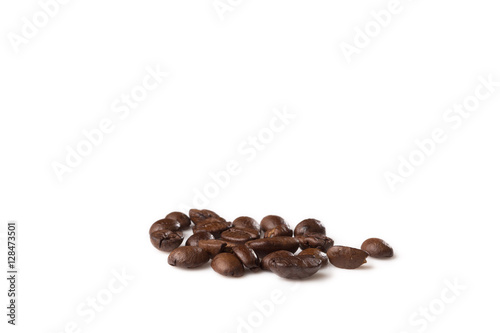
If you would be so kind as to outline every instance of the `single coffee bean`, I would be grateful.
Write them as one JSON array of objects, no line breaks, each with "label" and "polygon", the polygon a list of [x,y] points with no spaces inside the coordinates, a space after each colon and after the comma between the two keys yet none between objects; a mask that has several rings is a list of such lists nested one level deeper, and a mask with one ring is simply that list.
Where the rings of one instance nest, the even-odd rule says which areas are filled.
[{"label": "single coffee bean", "polygon": [[221,233],[221,238],[222,240],[226,240],[238,243],[244,243],[250,240],[257,239],[259,238],[260,234],[257,230],[253,229],[245,228],[246,229],[238,228],[231,228]]},{"label": "single coffee bean", "polygon": [[321,267],[322,263],[321,259],[314,258],[313,256],[289,256],[287,257],[278,257],[270,260],[269,265],[271,271],[281,277],[289,279],[302,279],[307,278],[315,274]]},{"label": "single coffee bean", "polygon": [[191,223],[191,221],[189,217],[185,214],[181,212],[171,212],[165,218],[167,219],[171,219],[175,220],[180,223],[182,229],[185,229],[189,227]]},{"label": "single coffee bean", "polygon": [[245,229],[247,228],[254,229],[260,232],[260,226],[256,220],[250,217],[245,216],[239,217],[232,222],[234,228],[240,228]]},{"label": "single coffee bean", "polygon": [[150,236],[150,240],[154,247],[161,251],[165,252],[169,252],[180,246],[183,240],[183,235],[181,231],[161,230],[153,232]]},{"label": "single coffee bean", "polygon": [[319,233],[325,235],[326,235],[326,230],[324,226],[319,220],[313,219],[306,219],[301,222],[295,227],[294,234],[295,237],[305,235],[311,233]]},{"label": "single coffee bean", "polygon": [[243,264],[244,266],[253,271],[260,270],[260,261],[254,251],[245,245],[243,244],[244,245],[240,245],[233,248],[233,252]]},{"label": "single coffee bean", "polygon": [[226,222],[226,220],[219,216],[219,215],[212,211],[203,209],[204,210],[192,209],[189,212],[189,216],[191,220],[195,224],[197,224],[209,218],[213,218],[223,222]]},{"label": "single coffee bean", "polygon": [[176,249],[171,252],[168,258],[168,263],[173,266],[181,267],[186,268],[193,268],[198,267],[206,263],[210,260],[209,254],[201,248],[192,246],[183,246]]},{"label": "single coffee bean", "polygon": [[393,250],[391,246],[383,240],[378,238],[371,238],[364,241],[361,247],[361,249],[369,253],[370,256],[376,258],[388,258],[393,256]]},{"label": "single coffee bean", "polygon": [[368,257],[368,253],[362,250],[354,248],[342,246],[333,246],[327,251],[327,255],[329,259],[330,263],[339,268],[352,269],[357,268],[366,263],[366,258]]},{"label": "single coffee bean", "polygon": [[199,239],[200,240],[204,240],[215,239],[213,235],[207,231],[201,231],[192,235],[187,239],[186,244],[188,246],[198,246]]},{"label": "single coffee bean", "polygon": [[206,240],[199,240],[198,244],[198,248],[199,247],[208,253],[209,253],[211,258],[215,257],[217,254],[221,253],[226,249],[227,245],[228,244],[224,241],[215,239],[210,239]]},{"label": "single coffee bean", "polygon": [[268,238],[282,236],[289,236],[289,237],[293,236],[293,232],[291,228],[290,228],[288,224],[282,224],[278,226],[265,232],[264,238]]},{"label": "single coffee bean", "polygon": [[268,254],[277,251],[282,250],[286,250],[295,253],[299,246],[299,243],[297,239],[292,237],[279,236],[277,237],[267,238],[252,240],[247,242],[246,245],[255,251],[259,258],[263,258]]},{"label": "single coffee bean", "polygon": [[181,227],[180,223],[172,219],[165,219],[167,218],[156,221],[152,224],[149,230],[150,235],[151,234],[156,231],[163,230],[177,231],[181,229]]},{"label": "single coffee bean", "polygon": [[328,249],[334,245],[334,241],[330,238],[322,234],[318,233],[310,233],[305,235],[295,237],[298,239],[299,243],[301,249],[313,248],[317,248],[326,253]]},{"label": "single coffee bean", "polygon": [[294,256],[294,254],[292,252],[284,250],[278,250],[280,251],[276,251],[269,254],[264,257],[261,262],[261,268],[264,270],[270,271],[270,269],[269,264],[272,259],[279,257]]},{"label": "single coffee bean", "polygon": [[226,222],[219,221],[215,219],[209,219],[211,220],[206,219],[208,220],[203,222],[199,224],[198,224],[193,227],[193,233],[197,233],[201,231],[207,231],[211,233],[215,238],[220,238],[221,233],[229,228],[231,225],[230,223]]},{"label": "single coffee bean", "polygon": [[211,266],[214,271],[224,276],[236,277],[240,277],[244,275],[244,269],[243,265],[239,259],[233,254],[229,253],[220,253],[212,259]]},{"label": "single coffee bean", "polygon": [[299,253],[298,256],[312,256],[322,261],[321,267],[326,267],[328,264],[328,257],[324,252],[317,248],[307,248]]},{"label": "single coffee bean", "polygon": [[261,229],[265,232],[269,230],[273,229],[280,225],[285,224],[287,224],[284,219],[278,216],[274,215],[269,215],[265,217],[261,221],[260,225]]}]

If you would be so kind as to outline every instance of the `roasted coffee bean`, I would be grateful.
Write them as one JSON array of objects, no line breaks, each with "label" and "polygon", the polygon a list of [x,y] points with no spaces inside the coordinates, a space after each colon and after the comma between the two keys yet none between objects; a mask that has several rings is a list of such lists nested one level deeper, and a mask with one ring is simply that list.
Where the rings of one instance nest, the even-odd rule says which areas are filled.
[{"label": "roasted coffee bean", "polygon": [[200,240],[204,240],[215,239],[213,235],[207,231],[201,231],[192,235],[187,239],[186,244],[188,246],[198,246],[199,239]]},{"label": "roasted coffee bean", "polygon": [[236,277],[240,277],[244,275],[244,269],[243,265],[239,259],[233,254],[229,253],[220,253],[212,259],[211,266],[214,271],[222,275],[227,276]]},{"label": "roasted coffee bean", "polygon": [[246,229],[238,228],[231,228],[221,233],[221,238],[222,240],[226,240],[238,243],[244,243],[250,240],[257,239],[259,238],[260,234],[257,230],[253,229],[245,228]]},{"label": "roasted coffee bean", "polygon": [[260,226],[256,220],[250,217],[242,216],[243,217],[239,217],[233,221],[233,228],[240,228],[245,229],[247,228],[254,229],[260,232]]},{"label": "roasted coffee bean", "polygon": [[295,253],[299,246],[299,243],[297,239],[292,237],[279,236],[279,237],[266,238],[253,240],[247,242],[246,245],[255,251],[259,258],[263,258],[268,254],[277,251],[282,250],[286,250]]},{"label": "roasted coffee bean", "polygon": [[162,230],[158,230],[150,234],[150,240],[154,247],[161,251],[169,252],[180,246],[183,240],[183,235],[181,231]]},{"label": "roasted coffee bean", "polygon": [[368,253],[362,250],[354,248],[342,246],[333,246],[327,251],[327,255],[329,259],[330,263],[339,268],[352,269],[357,268],[366,263],[366,258],[368,257]]},{"label": "roasted coffee bean", "polygon": [[168,263],[173,266],[181,267],[186,268],[193,268],[198,267],[206,263],[210,260],[209,254],[201,248],[192,246],[183,246],[176,249],[171,252],[168,258]]},{"label": "roasted coffee bean", "polygon": [[227,221],[214,212],[209,210],[203,209],[204,210],[192,209],[189,212],[189,216],[191,220],[195,225],[200,223],[209,218],[213,218],[223,222]]},{"label": "roasted coffee bean", "polygon": [[330,238],[322,234],[316,233],[310,233],[305,235],[295,237],[298,239],[299,243],[301,249],[313,248],[317,248],[326,253],[328,249],[334,245],[334,241]]},{"label": "roasted coffee bean", "polygon": [[265,217],[261,221],[260,225],[261,229],[265,232],[269,230],[273,229],[280,225],[285,224],[287,224],[284,219],[278,216],[274,215],[269,215]]},{"label": "roasted coffee bean", "polygon": [[299,253],[298,256],[312,256],[322,261],[322,263],[321,267],[326,267],[328,264],[328,257],[324,252],[317,248],[307,248]]},{"label": "roasted coffee bean", "polygon": [[324,226],[319,220],[313,219],[306,219],[301,222],[295,227],[294,234],[295,237],[305,235],[311,233],[317,233],[325,235],[326,234],[326,230]]},{"label": "roasted coffee bean", "polygon": [[388,258],[393,256],[393,250],[391,246],[381,239],[377,238],[370,238],[363,242],[361,249],[369,253],[370,256],[376,258]]},{"label": "roasted coffee bean", "polygon": [[182,229],[185,229],[189,227],[191,223],[191,221],[189,217],[185,214],[181,212],[171,212],[165,218],[167,219],[171,219],[175,220],[180,223]]},{"label": "roasted coffee bean", "polygon": [[215,239],[211,239],[207,240],[199,240],[198,244],[198,248],[199,247],[209,253],[211,258],[215,257],[217,254],[221,253],[226,249],[227,245],[228,244],[224,241]]},{"label": "roasted coffee bean", "polygon": [[261,262],[261,268],[264,270],[270,271],[269,262],[273,259],[279,257],[294,256],[294,254],[292,252],[284,250],[278,250],[280,251],[276,251],[269,254],[264,257]]},{"label": "roasted coffee bean", "polygon": [[278,226],[265,232],[264,238],[268,238],[282,236],[289,236],[289,237],[293,236],[293,232],[291,228],[290,228],[288,224],[282,224]]},{"label": "roasted coffee bean", "polygon": [[230,223],[226,222],[219,221],[215,219],[211,219],[196,225],[193,228],[193,233],[196,233],[202,231],[207,231],[211,233],[215,238],[219,238],[222,232],[230,228]]},{"label": "roasted coffee bean", "polygon": [[233,248],[233,252],[243,264],[244,266],[253,271],[259,270],[260,268],[260,261],[254,251],[245,245],[243,244],[244,245],[240,245]]},{"label": "roasted coffee bean", "polygon": [[181,229],[181,227],[180,223],[172,219],[166,219],[166,218],[157,221],[151,225],[149,232],[151,234],[156,231],[164,230],[177,231]]},{"label": "roasted coffee bean", "polygon": [[322,263],[321,259],[318,259],[312,256],[289,256],[287,257],[278,257],[274,258],[269,261],[269,266],[271,271],[281,277],[289,279],[300,279],[307,278],[311,276],[317,272],[321,267]]}]

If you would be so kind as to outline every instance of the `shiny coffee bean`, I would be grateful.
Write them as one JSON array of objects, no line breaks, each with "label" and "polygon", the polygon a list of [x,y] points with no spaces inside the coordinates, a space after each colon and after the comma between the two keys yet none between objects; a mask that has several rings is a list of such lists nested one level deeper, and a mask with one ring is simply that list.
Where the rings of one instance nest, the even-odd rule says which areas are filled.
[{"label": "shiny coffee bean", "polygon": [[207,231],[201,231],[192,235],[187,239],[186,244],[188,246],[198,246],[199,239],[200,240],[204,240],[215,239],[213,235]]},{"label": "shiny coffee bean", "polygon": [[329,261],[328,258],[328,257],[324,252],[317,248],[307,248],[299,253],[298,256],[312,256],[322,261],[321,267],[325,267],[327,266]]},{"label": "shiny coffee bean", "polygon": [[193,233],[197,233],[201,231],[206,231],[211,233],[215,238],[219,238],[222,232],[228,229],[230,229],[229,228],[231,224],[227,222],[224,222],[211,218],[198,224],[193,227]]},{"label": "shiny coffee bean", "polygon": [[255,251],[259,258],[263,258],[268,254],[277,251],[282,250],[286,250],[295,253],[299,246],[299,243],[297,239],[292,237],[279,236],[277,237],[267,238],[252,240],[247,242],[246,245]]},{"label": "shiny coffee bean", "polygon": [[257,230],[253,229],[245,228],[246,229],[238,228],[231,228],[221,233],[221,238],[222,240],[226,240],[238,243],[244,243],[250,240],[257,239],[259,238],[260,234]]},{"label": "shiny coffee bean", "polygon": [[176,249],[171,252],[168,258],[168,263],[173,266],[181,267],[186,268],[193,268],[198,267],[206,263],[210,260],[209,254],[202,249],[198,247],[188,246],[183,246]]},{"label": "shiny coffee bean", "polygon": [[225,219],[224,219],[214,212],[213,211],[202,209],[204,210],[192,209],[189,212],[189,216],[191,220],[195,225],[200,223],[209,218],[213,218],[226,223]]},{"label": "shiny coffee bean", "polygon": [[313,248],[317,248],[326,253],[328,249],[334,245],[334,241],[330,238],[322,234],[316,233],[310,233],[305,235],[295,237],[298,239],[299,243],[301,249]]},{"label": "shiny coffee bean", "polygon": [[294,256],[294,254],[292,252],[284,250],[279,250],[281,251],[276,251],[269,254],[264,257],[261,262],[261,268],[264,270],[270,271],[270,269],[269,264],[271,260],[275,258],[280,257]]},{"label": "shiny coffee bean", "polygon": [[261,229],[265,232],[269,230],[273,229],[280,225],[285,224],[287,224],[284,219],[278,216],[274,215],[269,215],[265,217],[261,221],[260,225]]},{"label": "shiny coffee bean", "polygon": [[233,253],[237,256],[244,266],[253,271],[260,270],[260,261],[254,251],[245,245],[244,244],[235,247],[232,249]]},{"label": "shiny coffee bean", "polygon": [[228,244],[224,241],[215,239],[209,239],[207,240],[199,240],[198,244],[198,248],[199,247],[209,253],[211,258],[215,257],[218,254],[224,252]]},{"label": "shiny coffee bean", "polygon": [[260,226],[256,220],[250,217],[242,216],[243,217],[239,217],[232,222],[233,228],[249,229],[253,229],[259,231],[260,233]]},{"label": "shiny coffee bean", "polygon": [[169,252],[180,246],[183,240],[183,235],[181,231],[161,230],[153,232],[150,236],[150,240],[154,247],[161,251],[165,252]]},{"label": "shiny coffee bean", "polygon": [[278,226],[265,232],[264,238],[268,238],[282,236],[286,236],[290,237],[293,236],[293,232],[291,228],[290,228],[288,224],[282,224]]},{"label": "shiny coffee bean", "polygon": [[376,258],[388,258],[393,256],[393,250],[391,246],[381,239],[377,238],[370,238],[363,242],[361,249],[369,253],[370,256]]},{"label": "shiny coffee bean", "polygon": [[324,226],[319,220],[313,219],[306,219],[301,222],[295,227],[294,234],[295,237],[305,235],[311,233],[317,233],[325,235],[326,234],[326,230]]},{"label": "shiny coffee bean", "polygon": [[190,218],[185,214],[181,212],[171,212],[164,218],[168,219],[172,219],[175,220],[180,223],[181,228],[184,229],[188,228],[190,226],[191,222]]},{"label": "shiny coffee bean", "polygon": [[368,257],[368,253],[362,250],[354,248],[342,246],[333,246],[327,251],[327,255],[329,259],[330,263],[339,268],[352,269],[357,268],[366,263],[366,258]]},{"label": "shiny coffee bean", "polygon": [[321,259],[318,259],[312,256],[290,256],[288,257],[278,257],[270,260],[269,265],[271,271],[281,277],[289,279],[302,279],[307,278],[315,274],[321,267],[322,263]]},{"label": "shiny coffee bean", "polygon": [[243,265],[239,259],[233,254],[229,253],[220,253],[212,259],[211,266],[214,271],[224,276],[235,277],[240,277],[244,275],[244,269]]},{"label": "shiny coffee bean", "polygon": [[156,231],[164,230],[177,231],[181,229],[181,227],[180,223],[172,219],[165,219],[167,218],[156,221],[152,224],[150,228],[149,233],[151,234]]}]

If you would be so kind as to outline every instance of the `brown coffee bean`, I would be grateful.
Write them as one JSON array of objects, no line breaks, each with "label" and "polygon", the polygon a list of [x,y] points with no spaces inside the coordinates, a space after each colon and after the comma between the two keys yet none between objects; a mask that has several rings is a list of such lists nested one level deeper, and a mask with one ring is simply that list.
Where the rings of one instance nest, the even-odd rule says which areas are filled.
[{"label": "brown coffee bean", "polygon": [[200,223],[209,218],[213,218],[223,222],[227,221],[214,212],[209,210],[203,209],[204,210],[192,209],[189,212],[189,216],[191,220],[195,225]]},{"label": "brown coffee bean", "polygon": [[198,224],[193,227],[193,233],[198,233],[196,232],[205,231],[209,232],[216,238],[220,238],[221,233],[226,230],[230,228],[230,223],[226,222],[224,222],[214,219],[211,218]]},{"label": "brown coffee bean", "polygon": [[317,233],[321,234],[326,235],[326,230],[324,226],[319,220],[313,219],[306,219],[301,222],[295,227],[294,234],[295,237],[305,235],[311,233]]},{"label": "brown coffee bean", "polygon": [[161,251],[165,252],[169,252],[180,246],[183,240],[183,235],[181,231],[161,230],[153,232],[150,236],[150,240],[154,247]]},{"label": "brown coffee bean", "polygon": [[314,258],[313,256],[290,256],[286,257],[277,257],[269,261],[269,266],[271,271],[281,277],[289,279],[302,279],[307,278],[311,276],[317,272],[321,267],[322,263],[321,259]]},{"label": "brown coffee bean", "polygon": [[299,253],[298,256],[312,256],[322,261],[321,267],[326,267],[328,264],[328,257],[324,252],[317,248],[307,248]]},{"label": "brown coffee bean", "polygon": [[288,224],[282,224],[278,226],[265,232],[264,238],[268,238],[282,236],[287,236],[289,237],[293,236],[293,232],[289,226]]},{"label": "brown coffee bean", "polygon": [[172,219],[175,220],[180,223],[181,228],[184,229],[188,228],[190,226],[191,222],[190,218],[185,214],[181,212],[171,212],[164,218],[168,219]]},{"label": "brown coffee bean", "polygon": [[342,246],[333,246],[327,251],[327,255],[329,259],[330,263],[339,268],[352,269],[357,268],[366,263],[366,258],[368,257],[368,253],[362,250],[354,248]]},{"label": "brown coffee bean", "polygon": [[370,256],[376,258],[388,258],[393,256],[393,250],[391,246],[383,240],[378,238],[371,238],[364,241],[361,247],[361,249],[369,253]]},{"label": "brown coffee bean", "polygon": [[270,271],[270,269],[269,264],[272,259],[279,257],[294,256],[294,254],[292,252],[284,250],[278,250],[280,251],[276,251],[269,254],[264,257],[261,262],[261,268],[264,270]]},{"label": "brown coffee bean", "polygon": [[204,240],[215,239],[213,235],[207,231],[201,231],[192,235],[187,239],[186,244],[188,246],[198,246],[199,239],[200,240]]},{"label": "brown coffee bean", "polygon": [[224,252],[228,244],[224,241],[215,239],[209,239],[207,240],[199,240],[198,244],[198,248],[199,247],[209,253],[211,258],[215,257],[218,254]]},{"label": "brown coffee bean", "polygon": [[277,237],[267,238],[252,240],[247,242],[246,245],[255,251],[259,258],[263,258],[268,254],[277,251],[282,250],[286,250],[295,253],[299,246],[298,240],[292,237],[279,236]]},{"label": "brown coffee bean", "polygon": [[316,233],[311,233],[301,236],[295,236],[298,240],[301,249],[313,248],[317,248],[326,253],[328,249],[334,245],[334,241],[330,238],[322,234]]},{"label": "brown coffee bean", "polygon": [[243,265],[239,259],[233,254],[229,253],[220,253],[212,259],[211,266],[214,271],[224,276],[236,277],[240,277],[244,275],[244,269]]},{"label": "brown coffee bean", "polygon": [[261,229],[265,232],[269,230],[273,229],[280,225],[285,224],[287,224],[284,219],[278,216],[274,215],[269,215],[265,217],[261,221],[260,225]]},{"label": "brown coffee bean", "polygon": [[232,226],[233,224],[233,228],[237,228],[248,229],[246,228],[254,229],[260,232],[260,226],[256,220],[250,217],[244,216],[240,217],[239,217],[233,221]]},{"label": "brown coffee bean", "polygon": [[181,227],[180,223],[172,219],[165,219],[167,218],[156,221],[152,224],[150,228],[149,233],[151,234],[156,231],[164,230],[177,231],[181,229]]},{"label": "brown coffee bean", "polygon": [[181,267],[186,268],[193,268],[198,267],[206,263],[210,260],[209,254],[202,249],[198,247],[190,246],[183,246],[176,249],[171,252],[168,258],[168,263],[173,266]]},{"label": "brown coffee bean", "polygon": [[233,248],[233,252],[243,264],[244,266],[253,271],[259,270],[260,268],[260,261],[254,251],[245,245],[243,244],[244,245],[240,245]]},{"label": "brown coffee bean", "polygon": [[231,228],[221,233],[221,238],[222,240],[226,240],[238,243],[244,243],[250,240],[257,239],[259,238],[260,234],[257,230],[253,229],[245,228],[246,229],[238,228]]}]

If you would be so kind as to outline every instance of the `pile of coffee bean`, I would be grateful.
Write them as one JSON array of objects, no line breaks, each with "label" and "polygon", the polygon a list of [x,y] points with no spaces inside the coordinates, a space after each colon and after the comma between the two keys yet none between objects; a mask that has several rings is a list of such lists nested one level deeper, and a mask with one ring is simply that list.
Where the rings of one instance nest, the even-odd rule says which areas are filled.
[{"label": "pile of coffee bean", "polygon": [[[337,268],[354,269],[366,263],[367,257],[380,258],[388,258],[393,256],[393,249],[383,240],[376,238],[368,239],[361,245],[361,249],[334,245],[333,239],[327,236],[325,226],[317,219],[305,219],[292,230],[287,222],[279,216],[271,215],[264,217],[260,223],[250,217],[243,216],[229,222],[211,210],[190,209],[189,216],[180,212],[173,212],[152,224],[149,231],[151,243],[160,251],[169,252],[168,263],[173,266],[188,268],[199,267],[211,261],[211,267],[218,273],[225,276],[238,277],[243,276],[246,268],[251,271],[266,270],[288,279],[301,279],[309,277],[328,265],[328,261]],[[186,241],[185,246],[180,246],[184,239],[183,230],[192,226],[193,233]],[[299,247],[302,251],[295,255]]]}]

